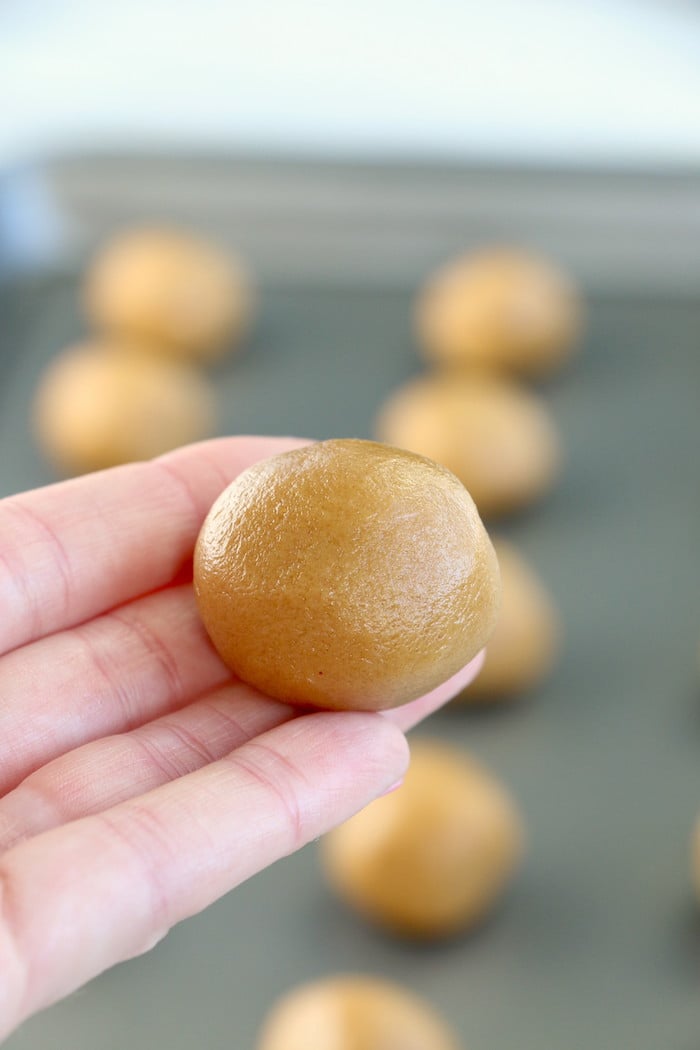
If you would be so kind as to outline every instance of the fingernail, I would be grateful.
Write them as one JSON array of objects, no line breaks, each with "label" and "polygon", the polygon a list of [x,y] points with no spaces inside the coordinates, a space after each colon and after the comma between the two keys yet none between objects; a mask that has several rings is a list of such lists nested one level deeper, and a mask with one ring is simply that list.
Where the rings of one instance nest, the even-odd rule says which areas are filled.
[{"label": "fingernail", "polygon": [[377,797],[381,798],[386,796],[392,793],[402,786],[404,779],[403,777],[395,782],[389,787],[380,795]]}]

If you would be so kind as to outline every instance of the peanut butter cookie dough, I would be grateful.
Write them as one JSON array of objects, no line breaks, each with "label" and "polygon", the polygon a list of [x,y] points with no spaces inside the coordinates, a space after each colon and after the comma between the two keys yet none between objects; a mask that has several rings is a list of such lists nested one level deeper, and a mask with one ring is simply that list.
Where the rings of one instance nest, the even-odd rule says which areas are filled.
[{"label": "peanut butter cookie dough", "polygon": [[521,822],[512,799],[496,778],[464,752],[438,742],[413,741],[411,763],[403,785],[394,792],[378,800],[325,837],[322,843],[322,858],[328,880],[341,897],[369,919],[395,933],[415,938],[434,939],[448,936],[477,923],[494,907],[512,876],[520,857],[522,842]]},{"label": "peanut butter cookie dough", "polygon": [[216,501],[202,527],[195,551],[194,591],[205,627],[224,662],[242,679],[279,700],[325,708],[374,710],[396,706],[423,695],[453,675],[482,649],[491,634],[498,610],[500,585],[495,554],[470,495],[454,475],[426,458],[369,441],[332,440],[301,448],[261,462],[241,474]]}]

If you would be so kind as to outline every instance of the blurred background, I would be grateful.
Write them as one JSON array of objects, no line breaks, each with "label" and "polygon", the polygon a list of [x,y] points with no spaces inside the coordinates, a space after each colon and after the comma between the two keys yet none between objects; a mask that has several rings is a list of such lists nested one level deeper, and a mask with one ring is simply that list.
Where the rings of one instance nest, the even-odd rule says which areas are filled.
[{"label": "blurred background", "polygon": [[517,543],[553,594],[564,626],[564,649],[550,675],[516,703],[445,711],[427,731],[473,750],[510,785],[526,817],[528,856],[503,908],[475,934],[435,949],[394,942],[357,922],[330,897],[311,848],[282,863],[172,933],[155,951],[96,980],[87,990],[24,1026],[7,1044],[12,1050],[55,1048],[188,1047],[205,1036],[208,1047],[253,1046],[260,1020],[275,998],[299,981],[338,970],[373,971],[403,981],[434,1003],[470,1047],[650,1049],[697,1046],[700,933],[688,886],[688,838],[697,807],[699,730],[696,653],[700,624],[699,514],[700,384],[700,5],[694,0],[557,0],[292,2],[0,0],[0,497],[55,480],[58,475],[37,442],[31,418],[35,391],[54,355],[90,335],[81,288],[94,251],[131,225],[172,224],[236,253],[254,277],[256,316],[236,355],[206,366],[219,402],[212,432],[371,437],[384,399],[424,368],[413,320],[415,293],[437,266],[495,241],[548,257],[578,284],[585,308],[579,352],[558,376],[532,384],[560,435],[566,467],[547,499],[498,523],[498,534]]},{"label": "blurred background", "polygon": [[[364,204],[376,222],[412,220],[407,236],[429,208],[459,204],[454,221],[477,218],[535,230],[595,274],[631,282],[625,263],[651,269],[660,280],[691,281],[690,221],[697,221],[696,185],[678,187],[673,200],[645,181],[544,184],[476,181],[466,217],[464,202],[419,195],[422,183],[393,191],[391,179],[365,189],[362,179],[345,201],[334,180],[320,184],[266,167],[264,176],[187,166],[185,158],[239,155],[332,158],[336,163],[364,159],[552,171],[692,172],[700,157],[699,7],[690,0],[619,0],[581,4],[568,0],[502,0],[486,5],[454,0],[368,3],[313,3],[135,2],[96,6],[85,0],[5,0],[0,7],[0,81],[4,103],[0,132],[0,162],[3,172],[1,257],[7,270],[59,247],[57,219],[67,220],[70,231],[94,236],[96,224],[157,205],[161,212],[196,214],[219,227],[257,221],[257,235],[273,236],[263,221],[281,212],[273,254],[293,216],[327,226],[345,217],[352,226]],[[177,168],[145,165],[155,155],[179,158]],[[145,167],[115,164],[114,154],[140,157]]]}]

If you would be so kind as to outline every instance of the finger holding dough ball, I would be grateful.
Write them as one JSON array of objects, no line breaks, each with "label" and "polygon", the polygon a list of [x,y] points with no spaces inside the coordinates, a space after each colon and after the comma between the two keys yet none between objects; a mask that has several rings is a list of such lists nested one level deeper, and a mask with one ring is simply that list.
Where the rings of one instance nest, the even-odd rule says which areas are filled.
[{"label": "finger holding dough ball", "polygon": [[580,303],[574,285],[562,271],[538,256],[514,249],[493,248],[460,257],[448,264],[429,280],[419,297],[416,310],[416,326],[426,359],[448,366],[479,366],[535,377],[553,371],[570,356],[580,329]]},{"label": "finger holding dough ball", "polygon": [[437,742],[413,741],[411,749],[411,763],[402,787],[378,800],[325,837],[321,844],[322,860],[330,884],[343,899],[368,919],[397,934],[422,939],[437,939],[474,926],[493,908],[511,879],[520,857],[523,837],[519,815],[509,795],[497,780],[464,752]]},{"label": "finger holding dough ball", "polygon": [[42,377],[34,398],[33,422],[36,439],[44,454],[64,474],[78,474],[154,457],[179,446],[210,436],[216,414],[214,393],[208,382],[189,366],[147,355],[129,345],[95,343],[80,345],[66,350],[52,361]]},{"label": "finger holding dough ball", "polygon": [[530,690],[540,683],[551,671],[559,648],[561,629],[560,619],[552,597],[533,569],[513,545],[501,539],[493,541],[501,572],[502,596],[500,611],[494,632],[489,641],[483,666],[477,677],[456,699],[456,703],[476,703],[497,701],[514,697]]},{"label": "finger holding dough ball", "polygon": [[490,517],[521,509],[533,503],[552,487],[559,473],[562,458],[558,433],[543,401],[534,394],[510,382],[483,375],[462,376],[439,374],[418,378],[398,389],[386,402],[377,419],[377,435],[381,440],[426,456],[444,465],[458,477],[470,492],[482,515]]},{"label": "finger holding dough ball", "polygon": [[256,1050],[379,1050],[460,1050],[461,1044],[430,1005],[411,992],[392,982],[367,976],[339,976],[315,982],[295,989],[277,1003],[264,1023]]},{"label": "finger holding dough ball", "polygon": [[396,706],[421,696],[452,676],[484,647],[492,631],[498,610],[500,587],[496,557],[471,497],[453,474],[425,458],[369,441],[332,440],[300,448],[258,463],[239,476],[216,501],[202,527],[195,549],[194,574],[195,594],[203,622],[222,659],[242,680],[283,701],[324,708],[374,710]]},{"label": "finger holding dough ball", "polygon": [[86,276],[84,302],[86,315],[99,331],[139,343],[150,350],[192,361],[209,361],[221,357],[238,343],[249,326],[253,307],[253,295],[249,278],[240,262],[203,239],[174,229],[138,228],[121,234],[106,245],[94,260]]}]

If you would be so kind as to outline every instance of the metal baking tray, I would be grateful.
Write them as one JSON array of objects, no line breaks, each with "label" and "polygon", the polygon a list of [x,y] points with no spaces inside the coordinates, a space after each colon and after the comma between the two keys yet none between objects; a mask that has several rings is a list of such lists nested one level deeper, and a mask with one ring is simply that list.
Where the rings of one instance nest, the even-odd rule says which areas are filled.
[{"label": "metal baking tray", "polygon": [[[498,527],[530,557],[556,596],[564,618],[567,644],[550,680],[533,694],[503,708],[475,711],[447,708],[419,731],[460,743],[480,756],[514,791],[528,823],[528,854],[519,876],[497,912],[473,934],[443,944],[422,947],[390,939],[356,919],[324,887],[314,845],[279,863],[173,931],[152,953],[107,972],[70,999],[28,1022],[7,1041],[8,1050],[161,1048],[253,1049],[259,1023],[277,996],[299,982],[337,971],[366,971],[396,978],[431,1000],[472,1050],[591,1050],[691,1050],[700,1046],[700,921],[689,884],[688,839],[700,802],[700,694],[696,656],[700,630],[700,301],[666,285],[627,287],[588,279],[588,323],[581,354],[568,371],[542,390],[563,435],[568,460],[560,485],[542,504]],[[314,437],[371,436],[374,413],[390,390],[420,368],[409,326],[414,277],[362,280],[354,268],[344,281],[262,274],[262,316],[245,352],[218,369],[222,433],[301,433]],[[53,352],[82,335],[74,273],[65,272],[0,290],[0,495],[52,480],[32,443],[26,414],[37,375]]]}]

